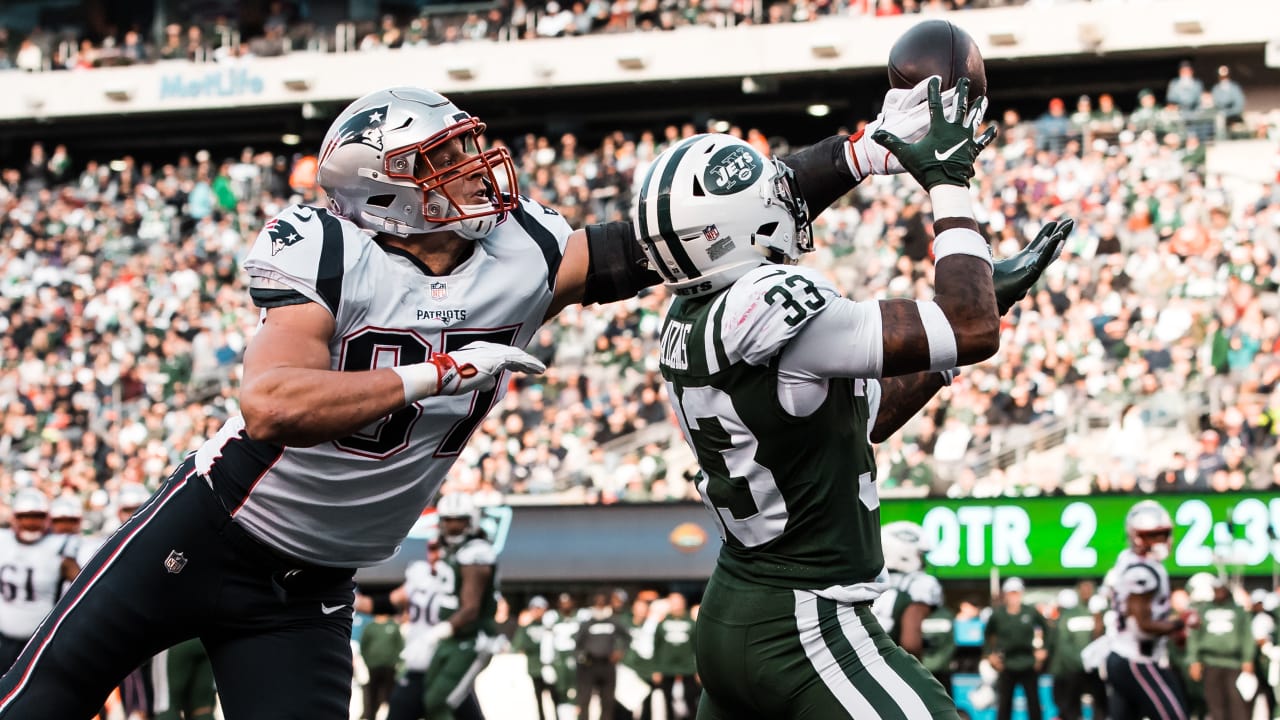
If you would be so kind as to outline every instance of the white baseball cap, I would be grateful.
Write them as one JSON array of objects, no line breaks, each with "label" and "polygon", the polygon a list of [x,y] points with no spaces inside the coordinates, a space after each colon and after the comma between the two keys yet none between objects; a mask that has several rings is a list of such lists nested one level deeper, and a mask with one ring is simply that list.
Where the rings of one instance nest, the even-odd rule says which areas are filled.
[{"label": "white baseball cap", "polygon": [[1010,577],[1003,582],[1001,589],[1003,593],[1018,592],[1022,592],[1025,590],[1025,586],[1022,580],[1016,577]]}]

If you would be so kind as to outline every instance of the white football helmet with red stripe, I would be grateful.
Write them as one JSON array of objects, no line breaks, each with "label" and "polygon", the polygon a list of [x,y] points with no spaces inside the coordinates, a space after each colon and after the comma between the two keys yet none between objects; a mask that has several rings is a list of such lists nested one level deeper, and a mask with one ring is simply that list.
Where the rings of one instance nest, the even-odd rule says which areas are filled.
[{"label": "white football helmet with red stripe", "polygon": [[[486,125],[459,108],[443,96],[429,90],[412,87],[396,87],[371,93],[351,103],[333,122],[323,142],[318,161],[317,182],[329,196],[330,210],[367,230],[400,236],[449,231],[470,239],[484,238],[517,203],[518,191],[514,165],[505,146],[483,150],[482,137]],[[446,186],[457,178],[479,174],[485,189],[471,197],[455,196]]]}]

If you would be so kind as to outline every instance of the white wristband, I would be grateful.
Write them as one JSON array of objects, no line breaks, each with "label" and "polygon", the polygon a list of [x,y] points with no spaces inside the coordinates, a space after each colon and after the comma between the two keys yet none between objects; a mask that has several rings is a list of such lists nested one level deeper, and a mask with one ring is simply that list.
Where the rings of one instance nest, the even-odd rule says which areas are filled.
[{"label": "white wristband", "polygon": [[968,255],[982,259],[994,267],[989,243],[982,235],[968,228],[953,228],[944,231],[935,238],[933,245],[933,254],[935,264],[950,255]]},{"label": "white wristband", "polygon": [[933,186],[929,191],[934,216],[935,220],[943,218],[959,217],[974,218],[975,216],[968,186],[944,185]]},{"label": "white wristband", "polygon": [[409,405],[423,398],[436,395],[439,390],[439,369],[435,364],[427,362],[389,368],[400,376],[404,388],[405,404]]},{"label": "white wristband", "polygon": [[921,301],[917,303],[924,330],[928,341],[930,358],[930,372],[938,372],[955,368],[958,354],[954,331],[940,306],[934,301]]}]

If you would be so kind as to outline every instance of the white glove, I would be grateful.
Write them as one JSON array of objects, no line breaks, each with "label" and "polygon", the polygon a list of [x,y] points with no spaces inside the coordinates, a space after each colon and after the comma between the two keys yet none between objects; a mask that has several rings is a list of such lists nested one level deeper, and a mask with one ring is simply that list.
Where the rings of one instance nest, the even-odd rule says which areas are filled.
[{"label": "white glove", "polygon": [[1242,672],[1237,676],[1236,687],[1245,703],[1251,703],[1258,690],[1259,685],[1256,674],[1249,672]]},{"label": "white glove", "polygon": [[391,368],[400,375],[404,386],[406,405],[434,395],[462,395],[492,389],[501,373],[508,370],[530,373],[542,373],[546,369],[544,364],[523,350],[506,345],[477,340],[452,353],[433,353],[426,362]]},{"label": "white glove", "polygon": [[555,683],[557,679],[557,674],[554,668],[548,665],[544,665],[541,670],[541,677],[544,683],[550,685]]},{"label": "white glove", "polygon": [[[913,143],[921,139],[929,130],[930,120],[927,98],[929,78],[925,78],[911,89],[891,89],[886,93],[880,114],[860,131],[850,137],[846,152],[846,159],[855,177],[859,181],[869,175],[883,175],[903,173],[904,169],[896,158],[884,147],[871,139],[871,135],[881,128],[909,143]],[[972,128],[981,124],[988,105],[987,98],[971,98],[970,110],[966,120]],[[948,120],[953,119],[956,106],[955,87],[942,92],[943,107]]]}]

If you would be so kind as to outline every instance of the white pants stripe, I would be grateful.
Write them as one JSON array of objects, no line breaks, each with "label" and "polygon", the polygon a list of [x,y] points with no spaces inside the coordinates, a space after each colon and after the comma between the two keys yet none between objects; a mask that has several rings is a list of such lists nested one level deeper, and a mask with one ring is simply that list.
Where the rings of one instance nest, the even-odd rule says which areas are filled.
[{"label": "white pants stripe", "polygon": [[825,685],[853,717],[863,720],[878,720],[881,716],[875,708],[850,680],[822,637],[819,621],[816,595],[808,591],[795,590],[795,617],[801,643],[812,666]]},{"label": "white pants stripe", "polygon": [[853,606],[843,604],[836,612],[846,638],[854,649],[868,673],[890,695],[900,708],[905,716],[911,720],[931,718],[931,714],[925,703],[915,690],[892,668],[879,653],[874,640],[864,627]]}]

